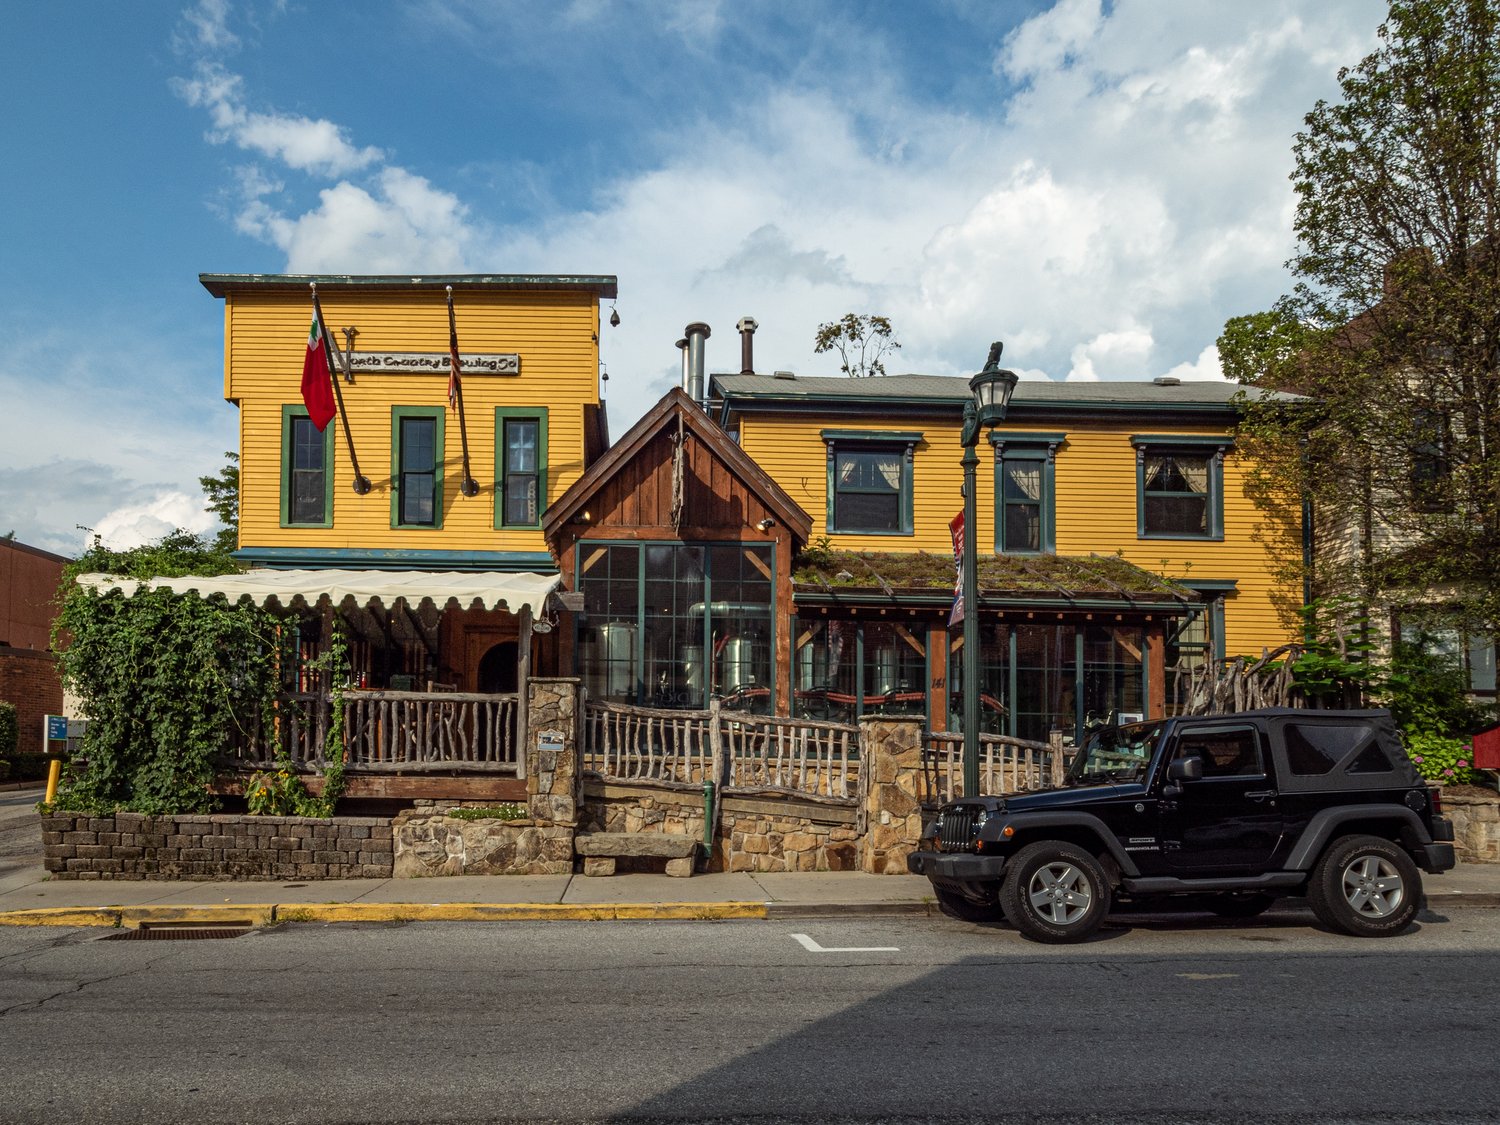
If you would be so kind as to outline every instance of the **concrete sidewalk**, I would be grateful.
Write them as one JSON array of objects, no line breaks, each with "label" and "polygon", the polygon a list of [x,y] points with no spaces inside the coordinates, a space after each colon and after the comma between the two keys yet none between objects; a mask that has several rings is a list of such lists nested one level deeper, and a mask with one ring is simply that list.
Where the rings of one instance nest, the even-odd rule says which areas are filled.
[{"label": "concrete sidewalk", "polygon": [[[573,920],[759,918],[937,912],[929,883],[918,876],[878,876],[852,872],[782,873],[715,873],[683,879],[647,873],[597,878],[580,876],[463,876],[442,878],[232,882],[51,880],[41,867],[24,867],[0,876],[0,925],[127,925],[198,922],[489,920],[569,919]],[[1435,910],[1463,906],[1500,907],[1500,865],[1461,865],[1453,872],[1423,878],[1430,907]]]}]

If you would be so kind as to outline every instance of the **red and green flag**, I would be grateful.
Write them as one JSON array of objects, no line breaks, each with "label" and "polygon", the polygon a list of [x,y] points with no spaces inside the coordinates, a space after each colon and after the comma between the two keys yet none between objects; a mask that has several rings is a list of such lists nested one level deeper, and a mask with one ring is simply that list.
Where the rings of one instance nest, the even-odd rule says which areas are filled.
[{"label": "red and green flag", "polygon": [[301,384],[302,397],[311,420],[318,431],[323,431],[336,412],[327,344],[319,309],[315,304],[312,322],[308,337]]}]

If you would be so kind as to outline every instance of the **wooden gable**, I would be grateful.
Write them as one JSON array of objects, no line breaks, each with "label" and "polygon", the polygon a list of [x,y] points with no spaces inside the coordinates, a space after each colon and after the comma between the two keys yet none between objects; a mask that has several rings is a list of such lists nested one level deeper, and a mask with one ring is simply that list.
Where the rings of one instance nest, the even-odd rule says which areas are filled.
[{"label": "wooden gable", "polygon": [[573,542],[582,538],[766,541],[784,540],[793,551],[806,542],[812,519],[680,390],[674,388],[548,510],[544,526],[549,548],[561,564]]}]

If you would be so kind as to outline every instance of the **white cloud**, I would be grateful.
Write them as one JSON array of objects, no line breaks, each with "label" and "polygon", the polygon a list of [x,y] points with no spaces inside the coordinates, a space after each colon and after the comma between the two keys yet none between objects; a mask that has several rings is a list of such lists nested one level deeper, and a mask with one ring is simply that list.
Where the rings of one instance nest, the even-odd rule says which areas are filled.
[{"label": "white cloud", "polygon": [[[105,547],[116,550],[127,550],[157,539],[179,528],[198,534],[209,532],[218,526],[216,519],[204,510],[202,495],[192,496],[180,491],[170,491],[158,494],[143,503],[123,506],[108,512],[98,520],[93,530]],[[92,541],[92,535],[84,534],[78,546],[85,547]]]},{"label": "white cloud", "polygon": [[228,0],[200,0],[195,4],[182,13],[183,30],[176,35],[176,43],[180,51],[226,51],[239,47],[239,38],[228,27],[230,8]]},{"label": "white cloud", "polygon": [[1215,343],[1204,348],[1195,361],[1179,364],[1167,371],[1166,375],[1185,380],[1223,380],[1223,376],[1219,353]]},{"label": "white cloud", "polygon": [[383,151],[370,145],[359,149],[348,141],[344,130],[330,121],[302,116],[252,111],[245,106],[242,77],[228,72],[217,62],[205,61],[197,63],[194,79],[176,79],[172,85],[179,96],[191,106],[207,109],[214,127],[208,137],[214,143],[232,143],[239,148],[277,159],[291,168],[323,176],[340,176],[366,167],[384,158]]}]

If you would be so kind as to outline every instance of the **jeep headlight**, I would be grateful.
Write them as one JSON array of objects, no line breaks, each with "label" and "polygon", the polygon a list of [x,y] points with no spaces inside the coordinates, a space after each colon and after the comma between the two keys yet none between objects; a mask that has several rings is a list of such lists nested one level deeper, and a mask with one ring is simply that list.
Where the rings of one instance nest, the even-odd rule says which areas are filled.
[{"label": "jeep headlight", "polygon": [[989,810],[980,807],[975,820],[975,828],[976,832],[982,830],[990,816]]}]

